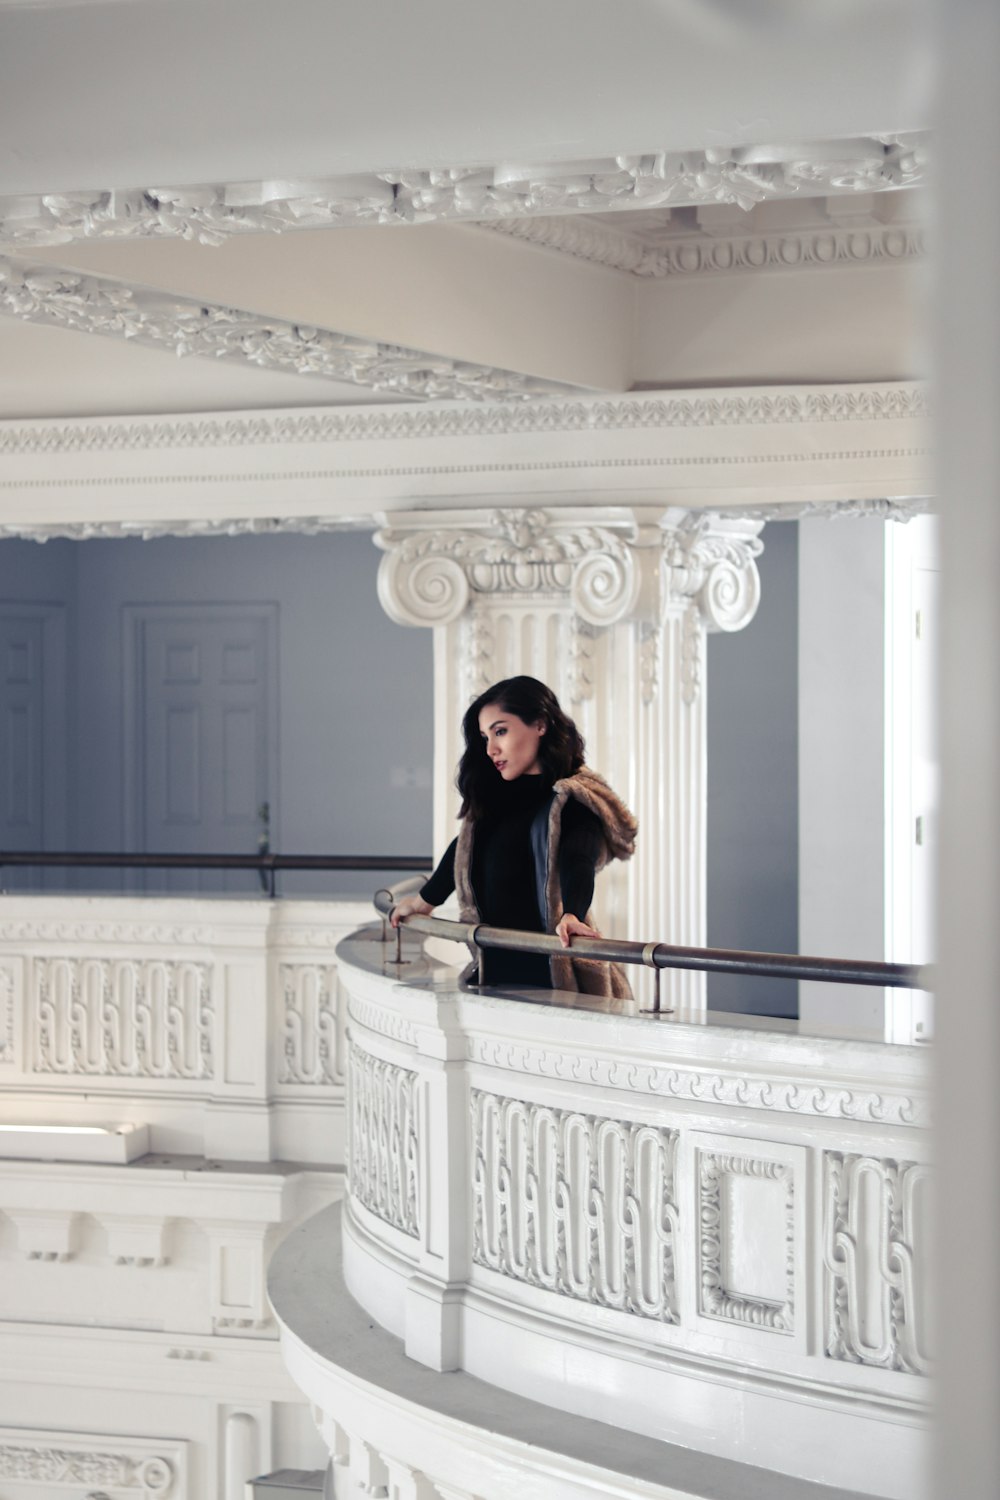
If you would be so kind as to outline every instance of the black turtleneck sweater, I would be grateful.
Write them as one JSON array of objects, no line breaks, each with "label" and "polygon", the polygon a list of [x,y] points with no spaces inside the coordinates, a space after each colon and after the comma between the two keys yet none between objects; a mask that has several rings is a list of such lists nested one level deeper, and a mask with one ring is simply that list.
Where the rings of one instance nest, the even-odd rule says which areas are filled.
[{"label": "black turtleneck sweater", "polygon": [[[551,784],[541,775],[525,775],[499,785],[495,802],[475,827],[471,880],[481,920],[490,925],[539,932],[546,930],[539,908],[530,830],[534,818],[551,794]],[[584,920],[593,899],[595,868],[604,841],[599,818],[571,796],[564,805],[559,845],[559,873],[564,910]],[[485,961],[487,983],[494,985],[516,984],[551,988],[548,959],[544,956],[491,950]],[[433,907],[444,901],[455,889],[454,863],[457,840],[453,840],[420,894]]]}]

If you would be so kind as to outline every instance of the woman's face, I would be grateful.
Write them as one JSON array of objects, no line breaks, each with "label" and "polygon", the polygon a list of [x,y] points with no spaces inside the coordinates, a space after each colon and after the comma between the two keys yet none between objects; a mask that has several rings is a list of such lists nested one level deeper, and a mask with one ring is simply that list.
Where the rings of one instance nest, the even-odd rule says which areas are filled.
[{"label": "woman's face", "polygon": [[498,704],[488,704],[479,713],[479,726],[487,755],[504,781],[511,781],[523,775],[536,775],[541,773],[539,758],[539,742],[545,731],[544,722],[529,724],[516,715],[505,710]]}]

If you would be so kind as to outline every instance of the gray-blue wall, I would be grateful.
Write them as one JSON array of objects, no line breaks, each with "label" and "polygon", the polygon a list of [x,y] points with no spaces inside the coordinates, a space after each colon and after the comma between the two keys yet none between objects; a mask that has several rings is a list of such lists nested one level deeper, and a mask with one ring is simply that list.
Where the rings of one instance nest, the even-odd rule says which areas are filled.
[{"label": "gray-blue wall", "polygon": [[[123,605],[152,603],[274,602],[278,607],[279,744],[272,846],[284,852],[431,855],[430,793],[393,784],[397,768],[424,770],[429,778],[432,757],[432,648],[430,632],[398,628],[384,614],[375,595],[378,554],[368,533],[338,535],[95,541],[73,543],[0,542],[0,598],[47,598],[67,603],[75,654],[72,664],[70,843],[75,849],[123,848]],[[308,876],[283,876],[284,890],[369,891],[377,876]],[[103,889],[116,883],[102,876]]]},{"label": "gray-blue wall", "polygon": [[[122,606],[140,603],[271,601],[278,604],[280,708],[279,761],[273,847],[286,852],[430,854],[430,793],[393,784],[400,769],[429,771],[432,761],[432,644],[430,631],[395,627],[378,605],[375,582],[379,556],[368,533],[334,535],[33,543],[0,541],[0,599],[49,600],[65,604],[69,638],[70,810],[68,837],[72,848],[120,849],[123,839]],[[710,945],[796,951],[797,936],[797,525],[782,522],[766,528],[761,560],[762,600],[757,617],[743,633],[710,637],[708,649],[708,938]],[[710,976],[708,997],[716,1009],[795,1014],[795,985]],[[284,890],[369,891],[370,876],[284,879]],[[101,876],[101,888],[115,888],[114,880]]]},{"label": "gray-blue wall", "polygon": [[[708,814],[707,819],[707,938],[709,946],[793,953],[798,951],[798,763],[797,752],[798,650],[798,523],[770,523],[763,532],[764,551],[759,560],[762,589],[759,611],[749,626],[738,634],[710,636],[707,655]],[[711,1009],[788,1016],[797,1015],[797,983],[711,974],[707,982]]]}]

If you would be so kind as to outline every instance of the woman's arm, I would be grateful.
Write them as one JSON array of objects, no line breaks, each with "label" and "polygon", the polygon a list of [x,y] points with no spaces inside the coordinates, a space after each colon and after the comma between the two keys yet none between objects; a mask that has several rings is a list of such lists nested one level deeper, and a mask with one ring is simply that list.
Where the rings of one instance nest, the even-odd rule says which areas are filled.
[{"label": "woman's arm", "polygon": [[411,915],[428,915],[450,895],[455,888],[454,868],[457,837],[448,847],[434,872],[417,895],[406,896],[393,908],[390,919],[392,926],[397,927],[401,918]]},{"label": "woman's arm", "polygon": [[559,867],[562,901],[564,913],[555,930],[564,946],[568,946],[572,935],[599,936],[595,928],[589,927],[576,913],[588,913],[593,899],[596,866],[604,845],[602,826],[598,817],[574,798],[567,801],[563,812],[559,852]]}]

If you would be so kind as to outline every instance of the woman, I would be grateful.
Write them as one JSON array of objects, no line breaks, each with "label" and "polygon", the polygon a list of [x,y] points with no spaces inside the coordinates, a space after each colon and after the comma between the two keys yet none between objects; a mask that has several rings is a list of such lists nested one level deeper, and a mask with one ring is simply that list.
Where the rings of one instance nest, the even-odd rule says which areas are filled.
[{"label": "woman", "polygon": [[[462,828],[419,894],[402,899],[391,914],[394,927],[408,914],[428,914],[457,888],[462,921],[556,934],[568,949],[572,935],[599,936],[590,911],[596,871],[613,858],[629,858],[634,850],[636,820],[601,777],[584,765],[584,741],[550,689],[533,677],[519,676],[496,683],[473,702],[462,719],[466,747],[458,768]],[[620,966],[562,955],[551,957],[491,949],[484,965],[489,984],[569,989],[624,998],[631,992]]]}]

